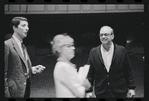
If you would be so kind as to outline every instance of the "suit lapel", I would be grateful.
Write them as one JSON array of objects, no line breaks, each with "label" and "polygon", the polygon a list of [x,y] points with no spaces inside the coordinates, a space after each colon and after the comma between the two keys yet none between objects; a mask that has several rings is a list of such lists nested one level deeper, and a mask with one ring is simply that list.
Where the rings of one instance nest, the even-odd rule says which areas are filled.
[{"label": "suit lapel", "polygon": [[114,49],[112,58],[111,63],[110,69],[109,72],[110,72],[113,66],[111,65],[113,65],[115,61],[116,55],[117,51],[116,53],[117,49],[116,51],[117,47],[117,46],[118,45],[114,44]]},{"label": "suit lapel", "polygon": [[14,39],[12,37],[12,43],[13,47],[16,51],[20,57],[23,61],[26,67],[27,67],[27,65],[26,61],[23,56],[18,45]]},{"label": "suit lapel", "polygon": [[104,63],[101,52],[101,46],[100,44],[97,48],[97,53],[100,55],[98,55],[100,60],[103,65],[104,65]]},{"label": "suit lapel", "polygon": [[117,46],[118,45],[114,44],[114,48],[113,55],[111,63],[111,66],[114,61],[116,57],[116,52],[117,54],[116,50],[117,52],[116,48],[117,50]]}]

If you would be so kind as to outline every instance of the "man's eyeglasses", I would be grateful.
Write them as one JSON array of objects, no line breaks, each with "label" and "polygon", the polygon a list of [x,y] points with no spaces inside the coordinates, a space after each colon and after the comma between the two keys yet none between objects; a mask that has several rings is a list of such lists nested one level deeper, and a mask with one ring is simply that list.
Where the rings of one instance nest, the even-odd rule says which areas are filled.
[{"label": "man's eyeglasses", "polygon": [[75,46],[74,45],[68,44],[67,44],[62,45],[70,48]]},{"label": "man's eyeglasses", "polygon": [[98,35],[101,37],[104,35],[104,36],[108,36],[112,34],[110,33],[102,33]]}]

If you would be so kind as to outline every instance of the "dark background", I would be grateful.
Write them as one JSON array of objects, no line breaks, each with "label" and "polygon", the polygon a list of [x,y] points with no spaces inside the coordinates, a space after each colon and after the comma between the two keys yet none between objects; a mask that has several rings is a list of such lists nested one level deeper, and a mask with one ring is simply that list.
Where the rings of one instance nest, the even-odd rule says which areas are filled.
[{"label": "dark background", "polygon": [[97,14],[49,14],[51,15],[46,14],[38,15],[39,14],[17,15],[5,15],[5,20],[4,27],[6,30],[5,34],[13,33],[12,29],[9,24],[10,24],[12,18],[16,16],[22,16],[26,17],[29,21],[29,27],[30,29],[28,33],[28,37],[24,39],[25,44],[28,45],[34,45],[37,47],[49,47],[49,43],[53,37],[57,34],[63,33],[67,33],[74,38],[76,47],[85,46],[95,46],[99,45],[100,41],[98,36],[100,28],[105,25],[107,25],[111,26],[114,30],[115,37],[114,42],[121,45],[126,46],[126,40],[129,36],[130,37],[134,39],[135,43],[141,43],[141,45],[144,41],[144,34],[143,30],[144,26],[144,13],[101,13]]}]

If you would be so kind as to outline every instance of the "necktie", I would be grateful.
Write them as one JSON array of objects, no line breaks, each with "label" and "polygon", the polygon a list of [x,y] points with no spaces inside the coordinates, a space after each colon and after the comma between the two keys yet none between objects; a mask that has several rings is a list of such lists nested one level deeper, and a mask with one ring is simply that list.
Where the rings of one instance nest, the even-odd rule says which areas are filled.
[{"label": "necktie", "polygon": [[25,47],[26,46],[22,43],[21,42],[23,52],[24,58],[25,59],[27,63],[27,68],[26,66],[27,71],[27,75],[29,72],[29,68],[30,64],[29,66],[29,61],[26,56]]},{"label": "necktie", "polygon": [[23,53],[24,58],[26,61],[26,56],[25,49],[25,45],[22,43],[21,42]]}]

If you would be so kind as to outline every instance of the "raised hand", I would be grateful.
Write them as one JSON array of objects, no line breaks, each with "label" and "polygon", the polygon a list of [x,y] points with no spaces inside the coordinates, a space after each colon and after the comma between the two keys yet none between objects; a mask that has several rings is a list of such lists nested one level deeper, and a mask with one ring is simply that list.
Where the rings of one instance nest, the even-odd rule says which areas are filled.
[{"label": "raised hand", "polygon": [[46,68],[45,66],[41,65],[36,65],[38,66],[33,66],[32,69],[33,74],[40,73]]}]

